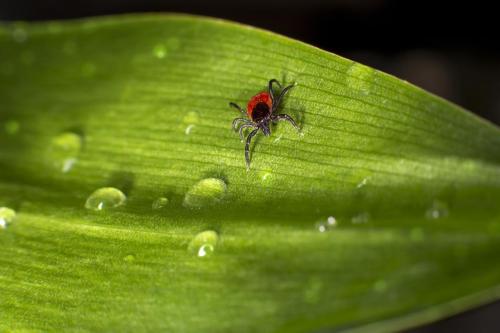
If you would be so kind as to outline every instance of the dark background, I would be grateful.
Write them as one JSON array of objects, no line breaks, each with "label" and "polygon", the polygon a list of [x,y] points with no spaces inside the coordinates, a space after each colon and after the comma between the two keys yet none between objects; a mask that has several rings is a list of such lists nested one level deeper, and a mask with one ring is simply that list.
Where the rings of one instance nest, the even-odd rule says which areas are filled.
[{"label": "dark background", "polygon": [[[182,12],[224,18],[264,28],[300,40],[398,76],[456,103],[500,125],[500,88],[499,11],[487,2],[466,2],[385,0],[255,0],[251,1],[231,0],[89,0],[85,1],[75,0],[0,0],[0,20],[43,20],[62,19],[135,12]],[[444,332],[500,332],[500,301],[423,327],[406,332],[411,333]]]}]

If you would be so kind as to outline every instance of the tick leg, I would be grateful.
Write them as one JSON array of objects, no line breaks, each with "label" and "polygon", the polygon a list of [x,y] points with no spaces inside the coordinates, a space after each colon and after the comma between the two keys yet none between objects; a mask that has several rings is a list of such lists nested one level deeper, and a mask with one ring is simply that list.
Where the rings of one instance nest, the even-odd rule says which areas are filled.
[{"label": "tick leg", "polygon": [[276,83],[281,89],[281,84],[275,79],[271,79],[269,82],[268,87],[268,91],[271,97],[272,102],[274,103],[274,96],[273,87],[273,83]]},{"label": "tick leg", "polygon": [[230,102],[229,104],[230,106],[235,108],[243,114],[247,115],[246,114],[246,112],[238,105],[236,103]]},{"label": "tick leg", "polygon": [[259,128],[253,130],[247,137],[245,148],[245,156],[247,168],[248,171],[250,168],[250,143],[252,138],[256,135],[259,130]]},{"label": "tick leg", "polygon": [[289,115],[285,114],[278,114],[271,119],[274,121],[287,121],[293,125],[299,132],[300,130],[298,126],[296,123]]},{"label": "tick leg", "polygon": [[272,106],[273,106],[271,113],[273,113],[276,111],[280,104],[282,99],[286,94],[289,90],[295,86],[295,84],[293,84],[286,87],[282,90],[280,94],[276,100],[276,102],[273,102]]},{"label": "tick leg", "polygon": [[239,132],[240,138],[243,142],[244,137],[243,136],[243,130],[246,128],[254,128],[257,126],[252,123],[245,123],[247,124],[243,124],[239,129]]},{"label": "tick leg", "polygon": [[235,118],[232,123],[232,129],[236,131],[238,126],[238,122],[239,123],[241,122],[245,124],[250,123],[252,123],[246,118]]}]

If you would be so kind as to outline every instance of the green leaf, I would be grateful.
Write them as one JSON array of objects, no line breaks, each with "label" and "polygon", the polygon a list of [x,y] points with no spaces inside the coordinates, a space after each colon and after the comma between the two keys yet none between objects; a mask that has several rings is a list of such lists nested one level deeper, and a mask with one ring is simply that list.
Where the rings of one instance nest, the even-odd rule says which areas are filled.
[{"label": "green leaf", "polygon": [[[0,331],[152,331],[185,332],[306,331],[328,329],[387,331],[418,325],[496,299],[500,294],[500,132],[497,127],[450,103],[384,73],[293,40],[253,28],[217,20],[179,15],[147,15],[113,17],[65,22],[3,25],[0,31],[0,207],[4,229],[0,231]],[[244,145],[231,128],[231,121],[240,114],[227,104],[232,101],[244,106],[251,96],[266,89],[272,77],[287,85],[296,83],[282,103],[282,109],[300,123],[300,133],[284,121],[273,127],[270,138],[259,134],[251,145],[251,169],[245,170]]]}]

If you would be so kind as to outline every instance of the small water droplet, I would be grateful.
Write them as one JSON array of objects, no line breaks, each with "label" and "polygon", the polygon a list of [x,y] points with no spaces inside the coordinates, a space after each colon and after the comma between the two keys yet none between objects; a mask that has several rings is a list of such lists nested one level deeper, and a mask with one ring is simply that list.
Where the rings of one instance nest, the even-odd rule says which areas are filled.
[{"label": "small water droplet", "polygon": [[98,211],[107,209],[114,208],[124,205],[126,201],[126,197],[121,190],[112,187],[105,187],[97,190],[92,193],[87,199],[85,203],[85,208],[92,210]]},{"label": "small water droplet", "polygon": [[160,197],[153,201],[152,205],[152,209],[155,210],[159,210],[164,208],[168,205],[169,201],[168,198],[164,197]]},{"label": "small water droplet", "polygon": [[272,142],[277,143],[281,140],[281,139],[283,135],[284,134],[281,134]]},{"label": "small water droplet", "polygon": [[224,196],[226,192],[227,188],[226,184],[223,180],[215,178],[206,178],[193,185],[188,191],[184,197],[183,206],[190,208],[200,208],[210,206],[220,202]]},{"label": "small water droplet", "polygon": [[216,232],[211,230],[207,230],[199,233],[192,239],[188,246],[188,250],[192,253],[197,255],[199,257],[208,257],[214,253],[217,244],[219,240],[219,236]]},{"label": "small water droplet", "polygon": [[167,52],[167,48],[162,44],[158,44],[154,46],[153,50],[153,54],[156,58],[161,59],[162,59],[166,56]]},{"label": "small water droplet", "polygon": [[351,222],[354,224],[364,224],[368,222],[370,218],[370,214],[366,212],[363,212],[356,215],[351,218]]},{"label": "small water droplet", "polygon": [[125,262],[130,263],[134,262],[135,260],[135,256],[130,254],[128,255],[126,255],[123,259]]},{"label": "small water droplet", "polygon": [[328,231],[336,227],[337,225],[337,221],[334,216],[329,216],[326,220],[326,221],[323,220],[316,223],[316,228],[319,232],[323,233]]},{"label": "small water droplet", "polygon": [[432,204],[427,210],[425,214],[426,218],[429,219],[437,219],[446,218],[449,214],[448,207],[446,203],[438,200],[434,200]]},{"label": "small water droplet", "polygon": [[185,130],[185,134],[188,135],[192,132],[190,131],[196,126],[193,124],[191,124],[187,126]]},{"label": "small water droplet", "polygon": [[187,113],[186,114],[183,118],[183,122],[186,124],[197,124],[199,121],[199,117],[200,119],[199,113],[195,111],[191,111]]},{"label": "small water droplet", "polygon": [[4,123],[5,128],[5,132],[10,135],[14,135],[17,134],[20,128],[20,124],[17,121],[13,120],[9,120]]},{"label": "small water droplet", "polygon": [[81,68],[81,73],[83,77],[85,77],[89,78],[94,76],[97,70],[96,66],[92,63],[84,63]]},{"label": "small water droplet", "polygon": [[16,212],[12,209],[7,207],[0,207],[0,229],[4,229],[8,227],[7,226],[13,222],[16,216]]},{"label": "small water droplet", "polygon": [[367,177],[365,178],[360,182],[357,184],[356,188],[359,188],[357,189],[364,187],[367,183],[369,178]]},{"label": "small water droplet", "polygon": [[77,161],[77,157],[81,150],[83,144],[83,140],[81,136],[75,133],[71,132],[63,132],[52,139],[51,144],[49,155],[49,158],[52,164],[58,169],[65,173],[69,172],[73,167]]},{"label": "small water droplet", "polygon": [[28,35],[26,29],[22,26],[18,25],[13,28],[11,34],[13,40],[18,43],[22,43],[26,41],[28,37]]},{"label": "small water droplet", "polygon": [[357,63],[353,62],[347,71],[347,75],[346,79],[347,81],[347,85],[351,88],[356,90],[360,93],[364,95],[369,95],[371,90],[372,82],[372,77],[374,73],[373,69],[367,66]]}]

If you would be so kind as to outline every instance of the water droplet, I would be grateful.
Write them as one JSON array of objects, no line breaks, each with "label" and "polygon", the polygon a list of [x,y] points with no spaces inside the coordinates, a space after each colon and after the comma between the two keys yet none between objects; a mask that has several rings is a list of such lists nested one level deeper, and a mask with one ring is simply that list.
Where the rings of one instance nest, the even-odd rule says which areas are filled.
[{"label": "water droplet", "polygon": [[23,26],[18,25],[13,28],[11,34],[13,40],[18,43],[22,43],[26,41],[28,37],[28,36],[27,32]]},{"label": "water droplet", "polygon": [[164,197],[160,197],[153,201],[152,205],[152,209],[155,210],[159,210],[164,208],[168,205],[169,201],[168,198]]},{"label": "water droplet", "polygon": [[183,122],[187,124],[197,124],[199,121],[199,113],[195,111],[189,111],[183,118]]},{"label": "water droplet", "polygon": [[281,139],[283,135],[284,134],[281,134],[272,142],[277,143],[281,140]]},{"label": "water droplet", "polygon": [[0,207],[0,229],[5,229],[7,226],[13,222],[16,216],[16,212],[14,210],[7,207]]},{"label": "water droplet", "polygon": [[351,88],[356,90],[364,95],[369,95],[371,90],[372,82],[372,77],[374,73],[373,69],[367,66],[357,63],[353,63],[347,71],[347,85]]},{"label": "water droplet", "polygon": [[369,178],[367,177],[365,178],[360,182],[357,184],[356,188],[359,188],[357,189],[364,187],[367,183]]},{"label": "water droplet", "polygon": [[446,218],[449,214],[448,208],[447,204],[441,201],[437,200],[434,200],[432,204],[427,210],[425,214],[425,215],[427,219],[437,219]]},{"label": "water droplet", "polygon": [[215,178],[208,178],[201,180],[190,188],[184,197],[183,206],[190,208],[200,208],[210,206],[220,202],[224,196],[227,188],[226,184],[223,180]]},{"label": "water droplet", "polygon": [[337,225],[337,221],[334,216],[329,216],[324,222],[324,220],[317,223],[316,224],[316,228],[319,232],[323,233],[328,231],[336,227]]},{"label": "water droplet", "polygon": [[124,205],[126,201],[126,196],[118,189],[111,187],[105,187],[97,190],[92,193],[87,199],[85,203],[85,208],[96,211],[105,210],[111,208],[115,208]]},{"label": "water droplet", "polygon": [[185,130],[185,134],[188,135],[192,132],[190,131],[196,126],[193,124],[191,124],[187,126]]},{"label": "water droplet", "polygon": [[192,253],[197,255],[199,257],[207,257],[213,254],[216,246],[219,240],[219,236],[216,232],[211,230],[207,230],[199,233],[192,239],[188,246],[188,250]]},{"label": "water droplet", "polygon": [[77,157],[81,150],[83,143],[82,137],[76,133],[70,132],[63,132],[52,139],[49,157],[50,160],[55,167],[65,173],[69,172],[77,161]]},{"label": "water droplet", "polygon": [[135,256],[130,254],[126,256],[122,259],[126,262],[129,263],[131,263],[135,261]]},{"label": "water droplet", "polygon": [[162,44],[158,44],[154,46],[153,50],[153,54],[156,58],[161,59],[162,59],[166,56],[167,52],[167,48]]},{"label": "water droplet", "polygon": [[94,76],[97,70],[96,66],[92,63],[84,63],[81,68],[81,73],[83,77],[85,77],[89,78]]},{"label": "water droplet", "polygon": [[14,135],[18,133],[20,126],[20,125],[17,121],[13,120],[9,120],[4,124],[6,133],[10,135]]},{"label": "water droplet", "polygon": [[351,222],[354,224],[363,224],[368,222],[370,218],[370,214],[366,212],[364,212],[356,215],[351,218]]},{"label": "water droplet", "polygon": [[258,175],[263,185],[271,185],[273,178],[273,174],[271,169],[269,168],[261,170],[258,173]]}]

